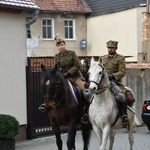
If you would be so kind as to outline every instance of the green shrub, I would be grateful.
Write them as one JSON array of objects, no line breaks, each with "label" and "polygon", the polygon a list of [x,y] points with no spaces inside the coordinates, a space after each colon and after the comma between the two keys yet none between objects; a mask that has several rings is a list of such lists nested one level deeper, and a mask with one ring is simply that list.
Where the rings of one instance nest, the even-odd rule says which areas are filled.
[{"label": "green shrub", "polygon": [[2,114],[0,114],[0,139],[12,139],[18,134],[19,130],[19,123],[16,119],[16,118],[10,115]]}]

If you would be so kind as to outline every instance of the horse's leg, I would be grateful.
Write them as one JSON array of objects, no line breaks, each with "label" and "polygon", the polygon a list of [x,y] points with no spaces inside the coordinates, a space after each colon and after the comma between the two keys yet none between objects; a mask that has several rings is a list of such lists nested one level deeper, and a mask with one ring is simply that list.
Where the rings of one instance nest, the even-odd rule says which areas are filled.
[{"label": "horse's leg", "polygon": [[102,139],[102,131],[99,127],[98,129],[97,126],[93,125],[93,128],[94,132],[96,135],[98,139],[98,140],[101,147]]},{"label": "horse's leg", "polygon": [[61,134],[60,129],[57,125],[53,124],[52,123],[52,128],[54,132],[56,138],[56,142],[58,149],[58,150],[62,150],[62,147],[63,143],[62,145]]},{"label": "horse's leg", "polygon": [[109,150],[112,150],[113,149],[113,145],[115,136],[115,133],[112,129],[110,132],[110,141]]},{"label": "horse's leg", "polygon": [[107,125],[103,128],[102,133],[102,142],[100,148],[100,150],[106,150],[106,145],[108,137],[110,134],[110,125]]},{"label": "horse's leg", "polygon": [[56,137],[56,141],[58,148],[58,150],[62,150],[62,143],[61,136],[60,132],[56,133],[55,132]]},{"label": "horse's leg", "polygon": [[76,123],[75,119],[72,119],[72,120],[68,126],[68,135],[67,144],[68,150],[75,150],[75,143],[76,129]]},{"label": "horse's leg", "polygon": [[89,142],[90,137],[91,133],[91,124],[89,123],[87,124],[81,124],[82,135],[84,143],[83,150],[88,150]]}]

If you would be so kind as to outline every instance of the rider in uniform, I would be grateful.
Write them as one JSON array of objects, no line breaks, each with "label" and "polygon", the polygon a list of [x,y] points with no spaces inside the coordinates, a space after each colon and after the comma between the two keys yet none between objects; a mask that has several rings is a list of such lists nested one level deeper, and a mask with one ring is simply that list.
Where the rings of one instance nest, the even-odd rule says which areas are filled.
[{"label": "rider in uniform", "polygon": [[[79,89],[80,89],[82,93],[83,91],[84,90],[86,85],[85,80],[83,77],[81,72],[80,71],[81,67],[81,63],[78,58],[75,52],[70,50],[66,50],[66,45],[65,41],[61,38],[57,36],[55,36],[56,44],[57,49],[58,47],[59,53],[55,55],[54,60],[54,64],[57,65],[59,73],[60,72],[61,72],[65,79],[69,79],[71,82],[76,84]],[[89,121],[88,116],[86,112],[86,107],[87,103],[88,102],[84,101],[85,107],[85,111],[83,117],[82,116],[81,120],[83,123],[87,123]],[[45,111],[46,110],[45,105],[46,104],[42,104],[39,108],[41,111]]]},{"label": "rider in uniform", "polygon": [[[129,91],[128,90],[128,95],[126,94],[126,90],[124,85],[122,83],[122,79],[126,74],[126,67],[125,60],[124,56],[121,55],[116,52],[116,51],[118,47],[118,43],[119,42],[110,40],[110,41],[107,42],[108,54],[103,56],[102,58],[104,67],[105,67],[108,74],[108,77],[111,82],[112,87],[112,91],[116,91],[115,87],[120,88],[118,92],[113,94],[116,94],[119,98],[119,108],[122,119],[122,123],[124,124],[128,124],[129,122],[127,115],[127,104],[126,99],[130,98],[131,101],[134,100],[132,93]],[[120,93],[122,92],[123,94]]]},{"label": "rider in uniform", "polygon": [[[77,86],[81,91],[82,93],[85,88],[86,84],[84,77],[83,79],[83,77],[82,73],[80,71],[81,67],[81,63],[78,58],[75,52],[70,50],[66,50],[66,45],[65,41],[61,38],[57,36],[55,37],[56,43],[56,45],[59,51],[59,53],[55,55],[54,62],[57,66],[59,70],[59,72],[61,72],[65,79],[66,78],[67,78],[77,85]],[[88,116],[86,112],[87,106],[87,101],[84,101],[85,107],[84,114],[81,120],[83,123],[87,123],[89,119],[88,120]]]},{"label": "rider in uniform", "polygon": [[54,58],[55,63],[59,69],[59,70],[63,75],[66,78],[70,77],[72,81],[78,86],[81,91],[83,91],[85,89],[84,84],[85,84],[84,79],[80,71],[81,65],[81,64],[77,56],[74,51],[68,50],[66,50],[66,45],[65,41],[61,38],[59,37],[54,38],[56,39],[56,45],[59,51],[59,53],[55,55],[55,60]]}]

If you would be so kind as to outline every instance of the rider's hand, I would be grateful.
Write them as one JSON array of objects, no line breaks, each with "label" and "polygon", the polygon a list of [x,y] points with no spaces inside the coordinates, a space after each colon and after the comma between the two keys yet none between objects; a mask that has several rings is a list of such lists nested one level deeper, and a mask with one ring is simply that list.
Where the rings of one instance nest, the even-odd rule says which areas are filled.
[{"label": "rider's hand", "polygon": [[64,78],[68,78],[70,75],[70,73],[68,72],[64,72],[66,73],[63,73]]},{"label": "rider's hand", "polygon": [[114,75],[112,74],[108,74],[108,77],[110,81],[114,79],[115,79]]}]

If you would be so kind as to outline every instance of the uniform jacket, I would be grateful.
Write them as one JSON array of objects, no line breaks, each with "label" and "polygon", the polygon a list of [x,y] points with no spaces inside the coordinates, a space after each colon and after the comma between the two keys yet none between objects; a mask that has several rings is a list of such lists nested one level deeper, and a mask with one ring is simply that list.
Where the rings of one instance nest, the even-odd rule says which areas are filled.
[{"label": "uniform jacket", "polygon": [[115,76],[115,80],[112,80],[123,90],[121,91],[125,92],[125,88],[123,84],[122,83],[122,79],[126,74],[126,67],[125,60],[124,56],[120,55],[121,54],[116,54],[112,56],[109,56],[109,54],[102,56],[103,64],[106,69],[107,73],[111,73]]},{"label": "uniform jacket", "polygon": [[82,75],[80,71],[81,65],[81,64],[77,56],[74,51],[66,50],[64,51],[59,53],[55,55],[55,65],[56,63],[58,67],[60,71],[60,72],[64,73],[65,72],[69,72],[71,75],[72,80],[74,81],[79,78],[82,78]]}]

